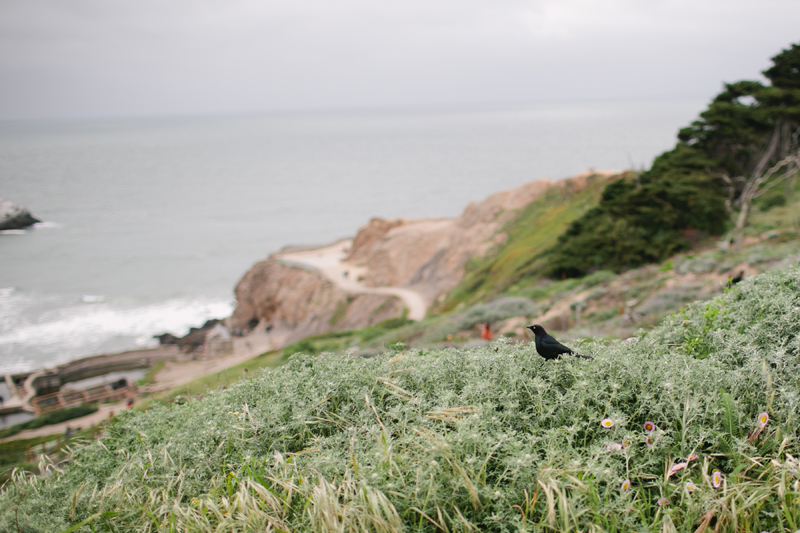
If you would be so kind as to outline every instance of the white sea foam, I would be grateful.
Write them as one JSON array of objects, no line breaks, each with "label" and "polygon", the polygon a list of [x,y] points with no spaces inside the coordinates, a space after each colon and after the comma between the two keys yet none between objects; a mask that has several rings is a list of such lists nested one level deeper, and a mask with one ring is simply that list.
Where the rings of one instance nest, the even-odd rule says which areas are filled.
[{"label": "white sea foam", "polygon": [[23,229],[10,229],[8,230],[0,230],[0,235],[23,235],[27,233],[27,231]]},{"label": "white sea foam", "polygon": [[[4,371],[16,371],[29,370],[41,366],[45,361],[48,366],[87,355],[104,351],[113,351],[142,346],[154,346],[158,343],[151,337],[155,334],[170,332],[179,336],[187,333],[191,326],[199,327],[208,318],[222,318],[230,315],[233,307],[230,301],[203,299],[174,299],[169,301],[138,307],[124,307],[100,302],[91,306],[81,305],[62,308],[42,314],[35,323],[16,321],[12,323],[7,322],[0,329],[0,368]],[[108,345],[114,345],[113,350],[108,350]]]},{"label": "white sea foam", "polygon": [[56,222],[46,221],[36,223],[31,227],[39,229],[39,228],[46,229],[59,229],[63,228],[63,224]]},{"label": "white sea foam", "polygon": [[232,310],[231,302],[202,300],[171,300],[165,302],[141,307],[125,309],[106,304],[88,307],[72,307],[46,313],[39,323],[21,326],[0,335],[0,346],[14,344],[41,347],[57,346],[68,347],[87,346],[101,342],[107,338],[115,336],[136,337],[149,336],[167,331],[177,335],[185,335],[189,327],[201,325],[207,318],[228,316]]},{"label": "white sea foam", "polygon": [[85,303],[96,303],[101,302],[106,299],[105,298],[104,296],[100,295],[86,295],[82,296],[81,301]]}]

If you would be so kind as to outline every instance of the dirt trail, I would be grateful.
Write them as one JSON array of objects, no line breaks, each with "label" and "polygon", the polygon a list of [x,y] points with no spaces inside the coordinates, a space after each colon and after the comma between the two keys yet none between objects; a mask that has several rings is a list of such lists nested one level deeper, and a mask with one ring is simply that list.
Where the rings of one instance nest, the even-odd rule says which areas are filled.
[{"label": "dirt trail", "polygon": [[318,271],[346,292],[359,293],[390,294],[399,297],[409,309],[409,319],[420,320],[425,317],[427,307],[423,296],[414,290],[398,287],[369,287],[357,280],[366,273],[366,268],[347,264],[343,262],[347,252],[353,241],[348,239],[323,248],[278,254],[274,257],[286,264],[308,268]]}]

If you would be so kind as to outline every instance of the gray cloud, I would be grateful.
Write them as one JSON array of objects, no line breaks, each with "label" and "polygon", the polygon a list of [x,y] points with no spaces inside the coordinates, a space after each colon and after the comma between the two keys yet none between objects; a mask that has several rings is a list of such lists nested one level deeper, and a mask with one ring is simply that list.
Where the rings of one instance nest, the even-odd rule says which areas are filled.
[{"label": "gray cloud", "polygon": [[591,0],[406,0],[393,2],[374,0],[170,0],[4,0],[0,5],[0,119],[230,112],[290,109],[607,98],[711,97],[723,82],[754,77],[768,65],[768,58],[798,39],[795,22],[800,19],[800,1],[766,0],[756,5],[750,0],[677,1]]}]

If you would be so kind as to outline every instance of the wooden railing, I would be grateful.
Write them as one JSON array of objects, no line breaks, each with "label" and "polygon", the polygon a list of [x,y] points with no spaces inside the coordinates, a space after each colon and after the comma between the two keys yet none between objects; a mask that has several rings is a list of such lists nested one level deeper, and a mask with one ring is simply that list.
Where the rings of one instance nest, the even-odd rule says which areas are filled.
[{"label": "wooden railing", "polygon": [[137,392],[136,385],[132,383],[115,389],[109,383],[79,390],[66,389],[55,393],[33,398],[31,403],[37,416],[52,411],[87,403],[116,402],[136,396]]}]

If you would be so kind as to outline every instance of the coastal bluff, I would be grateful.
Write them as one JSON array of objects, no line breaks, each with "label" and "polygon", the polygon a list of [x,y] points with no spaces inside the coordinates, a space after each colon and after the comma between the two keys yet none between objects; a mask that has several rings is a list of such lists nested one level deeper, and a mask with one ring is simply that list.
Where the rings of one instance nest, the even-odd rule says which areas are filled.
[{"label": "coastal bluff", "polygon": [[234,331],[269,327],[271,336],[280,347],[307,336],[328,332],[364,328],[404,314],[405,307],[397,296],[378,294],[350,294],[313,269],[285,263],[274,257],[254,264],[237,285],[235,291],[237,306],[229,320],[230,325]]},{"label": "coastal bluff", "polygon": [[351,265],[365,267],[364,284],[375,287],[386,286],[407,287],[420,293],[429,305],[444,297],[465,278],[467,261],[483,256],[496,246],[505,242],[507,238],[503,228],[517,216],[518,212],[554,186],[575,194],[587,188],[590,177],[600,175],[609,179],[620,173],[616,171],[590,171],[562,180],[540,179],[513,189],[497,192],[480,202],[469,204],[462,214],[455,218],[401,219],[386,220],[375,218],[360,229],[345,261]]},{"label": "coastal bluff", "polygon": [[[503,229],[517,217],[520,210],[554,187],[575,194],[587,188],[593,176],[612,180],[618,171],[591,171],[562,180],[539,179],[514,189],[497,192],[480,202],[470,204],[460,216],[454,218],[398,219],[388,220],[374,218],[361,228],[353,240],[293,254],[285,250],[255,264],[238,283],[235,289],[237,305],[232,316],[226,322],[234,333],[246,334],[260,329],[268,330],[276,349],[311,335],[364,328],[404,314],[408,310],[403,300],[395,295],[376,292],[391,290],[414,294],[424,317],[424,310],[443,298],[465,278],[467,261],[484,255],[508,238]],[[331,251],[339,254],[333,261],[330,256]],[[331,259],[336,266],[327,265]]]},{"label": "coastal bluff", "polygon": [[41,221],[31,215],[27,208],[22,206],[0,198],[0,230],[6,230],[21,229],[32,225]]}]

